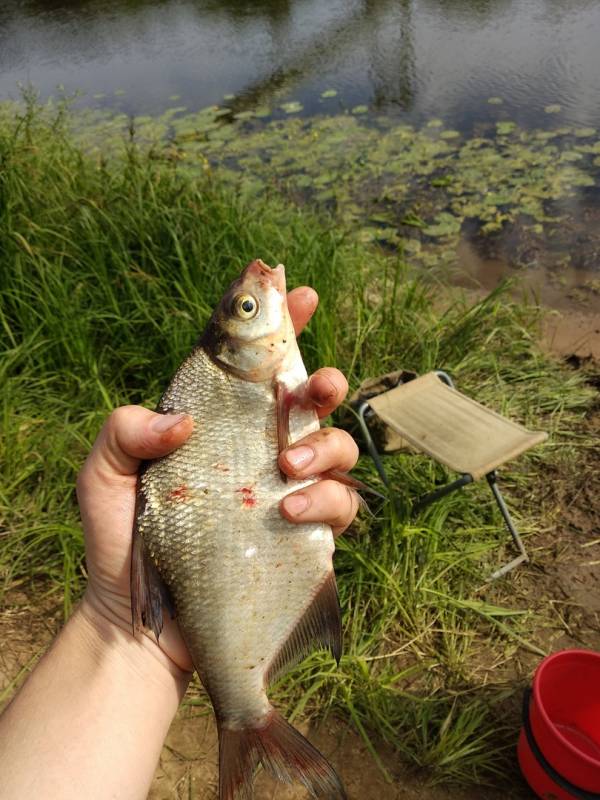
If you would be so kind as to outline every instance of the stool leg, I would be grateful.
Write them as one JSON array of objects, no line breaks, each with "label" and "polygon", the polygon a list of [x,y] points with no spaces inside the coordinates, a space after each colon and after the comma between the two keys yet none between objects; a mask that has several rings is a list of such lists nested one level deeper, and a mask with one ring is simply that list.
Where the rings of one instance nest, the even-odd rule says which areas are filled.
[{"label": "stool leg", "polygon": [[503,497],[497,484],[497,475],[495,470],[486,475],[486,479],[491,489],[512,538],[520,554],[518,557],[494,572],[491,577],[492,580],[502,576],[520,564],[529,560],[524,545],[518,532],[515,527]]},{"label": "stool leg", "polygon": [[375,465],[379,475],[382,481],[387,488],[391,490],[390,482],[383,465],[382,460],[379,454],[372,438],[368,427],[365,418],[366,413],[369,408],[368,402],[364,402],[358,409],[358,419],[366,444],[369,453]]}]

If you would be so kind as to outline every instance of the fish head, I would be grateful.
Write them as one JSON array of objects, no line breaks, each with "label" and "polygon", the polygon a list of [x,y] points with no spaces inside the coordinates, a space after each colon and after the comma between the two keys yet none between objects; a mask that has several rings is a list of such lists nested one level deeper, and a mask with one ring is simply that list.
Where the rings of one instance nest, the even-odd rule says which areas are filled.
[{"label": "fish head", "polygon": [[287,305],[286,294],[285,267],[281,264],[273,269],[258,259],[250,263],[228,289],[214,313],[200,342],[209,355],[224,369],[246,380],[256,382],[271,379],[279,369],[292,348],[296,346],[294,330]]}]

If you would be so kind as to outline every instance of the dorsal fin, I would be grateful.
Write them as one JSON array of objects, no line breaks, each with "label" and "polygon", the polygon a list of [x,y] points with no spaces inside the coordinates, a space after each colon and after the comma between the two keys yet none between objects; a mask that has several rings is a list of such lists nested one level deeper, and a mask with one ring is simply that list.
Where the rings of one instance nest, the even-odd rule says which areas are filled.
[{"label": "dorsal fin", "polygon": [[271,683],[288,668],[297,663],[313,650],[321,647],[330,651],[339,664],[342,648],[341,614],[335,576],[333,569],[318,590],[310,605],[295,627],[286,641],[271,663],[266,673],[266,684]]}]

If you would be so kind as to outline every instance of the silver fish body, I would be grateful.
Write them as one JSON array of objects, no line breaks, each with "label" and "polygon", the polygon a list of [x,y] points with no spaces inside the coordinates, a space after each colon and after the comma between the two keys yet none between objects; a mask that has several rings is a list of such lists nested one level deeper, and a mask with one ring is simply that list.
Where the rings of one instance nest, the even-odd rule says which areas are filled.
[{"label": "silver fish body", "polygon": [[[227,293],[204,338],[181,365],[158,407],[164,413],[188,413],[195,422],[190,440],[172,454],[144,465],[140,474],[132,572],[132,605],[135,623],[160,631],[166,586],[173,601],[178,623],[196,668],[214,706],[220,730],[220,797],[225,800],[251,797],[252,772],[259,762],[282,780],[301,779],[314,796],[344,798],[343,790],[330,764],[273,709],[267,697],[268,682],[315,647],[329,647],[339,659],[340,621],[332,564],[334,546],[331,529],[323,523],[294,525],[282,518],[278,506],[284,496],[304,484],[283,479],[276,462],[282,445],[282,424],[290,443],[319,428],[316,413],[297,402],[307,378],[289,319],[281,275],[260,262],[253,262]],[[251,307],[253,300],[266,319],[245,319],[243,306]],[[229,320],[237,304],[240,319]]]}]

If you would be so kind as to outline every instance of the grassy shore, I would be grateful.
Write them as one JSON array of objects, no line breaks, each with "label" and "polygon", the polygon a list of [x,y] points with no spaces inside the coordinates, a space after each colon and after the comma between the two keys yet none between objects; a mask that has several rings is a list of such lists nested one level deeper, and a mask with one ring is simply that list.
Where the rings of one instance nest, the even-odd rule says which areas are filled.
[{"label": "grassy shore", "polygon": [[[501,290],[471,306],[461,298],[444,303],[445,287],[411,276],[403,260],[360,245],[322,214],[290,205],[275,194],[252,197],[221,188],[217,172],[202,178],[160,162],[131,141],[124,144],[122,156],[105,160],[87,154],[70,138],[68,114],[40,115],[33,105],[0,117],[0,325],[1,331],[0,586],[6,604],[15,585],[55,587],[62,594],[67,615],[85,583],[82,538],[74,494],[75,476],[105,416],[117,405],[133,402],[153,406],[177,365],[197,337],[227,283],[253,258],[286,263],[289,285],[312,284],[320,294],[320,309],[300,342],[309,368],[333,363],[345,372],[353,388],[366,377],[400,367],[421,372],[440,366],[453,373],[462,388],[515,419],[550,431],[554,436],[509,472],[514,496],[538,477],[545,462],[554,458],[561,431],[584,411],[590,396],[579,379],[541,354],[535,344],[536,310],[512,304]],[[345,654],[339,669],[323,653],[309,658],[275,688],[278,702],[298,714],[334,712],[350,720],[373,745],[382,737],[413,763],[430,768],[430,773],[462,781],[485,780],[502,770],[515,728],[497,720],[501,703],[518,688],[492,676],[483,686],[472,665],[527,646],[533,622],[525,611],[491,603],[480,586],[503,557],[504,530],[484,487],[475,486],[443,500],[416,518],[390,513],[388,505],[363,518],[339,544],[336,561],[345,626]],[[415,496],[443,478],[443,471],[424,458],[403,456],[390,465],[402,498]],[[520,529],[534,537],[538,521],[525,504]],[[357,474],[377,486],[374,469],[363,459]],[[504,582],[506,598],[511,594],[511,577]]]}]

